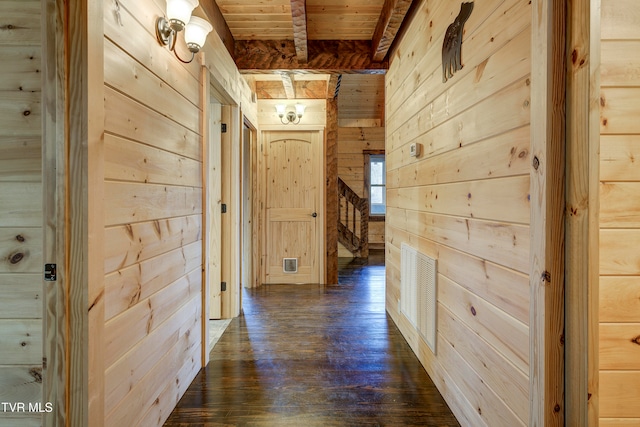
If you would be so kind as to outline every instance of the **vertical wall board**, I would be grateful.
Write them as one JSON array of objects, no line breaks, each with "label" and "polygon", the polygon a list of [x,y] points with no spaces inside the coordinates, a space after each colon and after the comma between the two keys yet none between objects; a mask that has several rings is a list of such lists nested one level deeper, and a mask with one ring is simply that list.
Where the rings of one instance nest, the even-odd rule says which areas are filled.
[{"label": "vertical wall board", "polygon": [[598,426],[598,318],[599,232],[598,227],[599,177],[599,69],[600,55],[599,0],[587,2],[570,2],[568,8],[567,31],[567,85],[566,114],[567,118],[566,137],[566,201],[567,207],[565,249],[566,253],[565,282],[565,400],[565,424],[570,425]]},{"label": "vertical wall board", "polygon": [[201,364],[203,368],[208,364],[210,351],[208,343],[209,338],[209,318],[210,280],[209,257],[213,256],[209,250],[211,243],[212,235],[210,230],[212,183],[210,179],[210,157],[209,153],[211,149],[209,145],[210,137],[209,133],[210,97],[210,83],[208,71],[204,65],[204,52],[199,55],[200,73],[200,84],[199,89],[201,114],[200,123],[202,168],[200,167],[202,188],[202,249],[201,266],[202,274],[201,305],[202,321],[200,322],[202,342],[200,348]]},{"label": "vertical wall board", "polygon": [[532,8],[531,135],[531,235],[530,274],[531,296],[530,347],[531,355],[530,366],[531,426],[560,426],[564,424],[564,349],[563,345],[564,323],[564,252],[565,126],[565,30],[566,20],[564,3],[541,0]]},{"label": "vertical wall board", "polygon": [[43,400],[52,403],[54,410],[43,415],[43,424],[48,425],[62,425],[67,414],[67,383],[66,346],[58,344],[66,342],[67,336],[65,314],[67,303],[66,285],[68,275],[61,267],[65,265],[68,257],[66,249],[66,219],[64,214],[67,200],[66,175],[67,164],[65,139],[66,131],[65,123],[66,105],[65,77],[67,64],[64,59],[66,52],[64,33],[66,25],[63,0],[44,0],[42,4],[42,33],[43,47],[42,58],[43,98],[42,175],[44,192],[43,199],[43,215],[46,219],[43,232],[43,256],[47,263],[56,263],[60,268],[57,282],[58,286],[44,286],[43,292],[44,322],[44,356],[48,361],[43,373]]},{"label": "vertical wall board", "polygon": [[[385,228],[386,278],[386,308],[463,426],[526,425],[530,422],[530,293],[529,283],[531,242],[530,215],[531,113],[531,22],[532,4],[508,0],[475,2],[474,10],[464,29],[461,52],[464,67],[446,82],[442,82],[441,57],[444,34],[458,13],[461,5],[443,0],[421,5],[394,52],[386,78],[385,149],[387,164],[388,213]],[[437,258],[440,266],[438,304],[449,317],[438,326],[438,339],[455,344],[461,335],[470,341],[434,355],[399,309],[401,244],[409,243],[426,255]],[[410,143],[422,143],[423,155],[410,157]],[[502,365],[499,370],[488,372],[483,363],[491,367],[497,360]],[[519,392],[501,386],[516,381]],[[344,167],[349,168],[352,160],[345,158]],[[465,374],[447,374],[458,369]]]},{"label": "vertical wall board", "polygon": [[[599,114],[592,116],[592,123],[600,128],[593,132],[600,137],[601,146],[600,159],[599,260],[599,308],[599,326],[590,323],[590,335],[600,339],[599,347],[599,375],[595,375],[595,386],[599,385],[595,409],[601,426],[639,425],[640,414],[637,403],[640,399],[640,388],[636,386],[640,373],[637,337],[640,333],[640,286],[640,259],[637,248],[640,243],[639,198],[640,185],[636,157],[640,132],[637,119],[640,112],[640,81],[638,77],[638,59],[640,55],[640,16],[637,3],[632,0],[591,0],[594,21],[600,20],[600,25],[594,25],[593,43],[598,43],[601,54],[599,58],[592,57],[600,73],[600,81],[591,82],[599,91],[597,102]],[[591,425],[598,424],[596,419]]]},{"label": "vertical wall board", "polygon": [[231,285],[229,291],[230,302],[228,306],[228,318],[236,317],[240,315],[242,307],[241,266],[241,262],[248,262],[248,260],[244,260],[241,253],[241,188],[242,175],[241,158],[242,139],[243,137],[242,127],[243,121],[240,115],[240,109],[239,105],[235,105],[230,108],[230,140],[232,149],[230,167],[233,172],[231,176],[231,196],[230,203],[232,208],[231,223],[231,231],[232,229],[230,252],[233,256],[231,264],[232,274],[230,280]]},{"label": "vertical wall board", "polygon": [[67,27],[68,35],[65,39],[65,75],[67,83],[65,97],[69,101],[65,111],[68,160],[66,171],[68,228],[66,232],[68,261],[68,338],[67,372],[69,384],[67,399],[68,403],[67,423],[101,427],[104,420],[104,374],[103,345],[104,307],[103,214],[104,210],[102,194],[103,184],[104,88],[102,2],[82,1],[66,5]]}]

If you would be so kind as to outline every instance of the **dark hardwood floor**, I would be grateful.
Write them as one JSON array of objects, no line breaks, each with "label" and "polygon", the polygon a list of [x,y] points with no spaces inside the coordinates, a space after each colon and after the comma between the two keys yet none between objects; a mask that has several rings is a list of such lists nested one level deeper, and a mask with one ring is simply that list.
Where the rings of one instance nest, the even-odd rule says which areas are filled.
[{"label": "dark hardwood floor", "polygon": [[368,261],[340,262],[340,286],[296,285],[267,285],[244,293],[244,315],[233,320],[212,351],[210,364],[200,372],[165,424],[172,427],[201,426],[409,426],[455,426],[459,425],[423,368],[384,310],[384,266],[379,255],[373,255]]}]

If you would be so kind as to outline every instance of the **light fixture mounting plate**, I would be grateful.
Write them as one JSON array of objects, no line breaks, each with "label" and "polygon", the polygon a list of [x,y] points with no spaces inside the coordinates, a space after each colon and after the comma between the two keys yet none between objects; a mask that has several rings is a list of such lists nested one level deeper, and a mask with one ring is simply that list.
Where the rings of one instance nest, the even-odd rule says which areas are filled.
[{"label": "light fixture mounting plate", "polygon": [[163,17],[159,17],[156,22],[156,35],[157,39],[160,44],[165,46],[169,45],[169,48],[172,50],[175,44],[175,33],[170,26],[167,20]]}]

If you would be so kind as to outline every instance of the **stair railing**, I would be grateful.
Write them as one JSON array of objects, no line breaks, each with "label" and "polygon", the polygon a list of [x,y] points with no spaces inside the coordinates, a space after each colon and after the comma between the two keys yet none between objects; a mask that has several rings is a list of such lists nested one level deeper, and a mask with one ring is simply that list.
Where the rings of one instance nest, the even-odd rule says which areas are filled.
[{"label": "stair railing", "polygon": [[341,178],[338,178],[338,238],[341,243],[351,251],[354,255],[362,257],[368,257],[369,248],[368,241],[369,206],[368,199],[359,197]]}]

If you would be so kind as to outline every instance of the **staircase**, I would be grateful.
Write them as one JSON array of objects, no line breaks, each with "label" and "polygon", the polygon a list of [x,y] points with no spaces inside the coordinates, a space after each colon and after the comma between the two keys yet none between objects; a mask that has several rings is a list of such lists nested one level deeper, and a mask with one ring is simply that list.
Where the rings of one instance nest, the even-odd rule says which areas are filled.
[{"label": "staircase", "polygon": [[367,198],[360,198],[342,179],[338,178],[338,241],[342,244],[356,256],[361,257],[368,257],[369,252],[368,237],[369,215],[369,206]]}]

